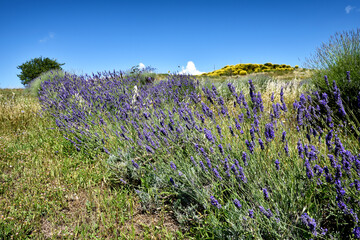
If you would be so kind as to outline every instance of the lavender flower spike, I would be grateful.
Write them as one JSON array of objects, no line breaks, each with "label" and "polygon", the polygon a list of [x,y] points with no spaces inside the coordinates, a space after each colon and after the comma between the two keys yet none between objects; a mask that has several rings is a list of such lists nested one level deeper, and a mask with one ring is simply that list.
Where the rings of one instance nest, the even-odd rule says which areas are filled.
[{"label": "lavender flower spike", "polygon": [[219,209],[222,207],[220,203],[219,203],[217,199],[216,200],[214,196],[212,196],[210,197],[211,203],[211,204]]},{"label": "lavender flower spike", "polygon": [[235,206],[236,206],[239,210],[242,206],[239,200],[238,199],[234,199],[233,202]]}]

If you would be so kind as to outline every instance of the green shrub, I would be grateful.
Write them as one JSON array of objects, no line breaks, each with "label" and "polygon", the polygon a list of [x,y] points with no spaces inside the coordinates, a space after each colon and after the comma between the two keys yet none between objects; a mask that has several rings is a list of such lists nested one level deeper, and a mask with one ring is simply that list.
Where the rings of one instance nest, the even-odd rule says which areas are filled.
[{"label": "green shrub", "polygon": [[62,70],[61,66],[64,65],[59,63],[55,60],[48,58],[38,57],[40,58],[35,58],[22,64],[22,65],[17,66],[17,69],[21,69],[21,74],[17,75],[20,79],[22,84],[26,86],[34,79],[40,76],[41,74],[50,70]]},{"label": "green shrub", "polygon": [[[312,78],[313,84],[320,90],[327,93],[331,97],[333,94],[332,84],[334,80],[341,91],[344,104],[351,109],[357,109],[357,97],[360,90],[360,27],[356,30],[338,32],[331,36],[328,42],[321,45],[310,58],[306,59],[306,64],[308,68],[315,69]],[[325,74],[328,78],[329,86],[324,80]],[[346,73],[349,71],[350,81],[348,78]],[[357,110],[357,114],[359,117],[359,113]]]},{"label": "green shrub", "polygon": [[247,72],[245,70],[241,70],[239,74],[242,75],[247,75]]}]

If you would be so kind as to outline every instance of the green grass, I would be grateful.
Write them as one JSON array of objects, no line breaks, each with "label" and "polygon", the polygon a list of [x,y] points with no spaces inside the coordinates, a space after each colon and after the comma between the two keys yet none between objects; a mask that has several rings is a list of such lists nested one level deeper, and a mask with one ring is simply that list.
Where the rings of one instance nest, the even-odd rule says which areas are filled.
[{"label": "green grass", "polygon": [[172,239],[176,236],[183,238],[178,226],[166,209],[161,209],[152,213],[142,212],[136,195],[132,190],[118,186],[113,179],[106,166],[107,156],[100,154],[94,159],[78,152],[65,140],[49,118],[40,114],[40,109],[37,99],[19,89],[14,90],[4,89],[0,91],[0,221],[0,239],[53,239],[57,238],[76,239],[144,239],[159,238]]}]

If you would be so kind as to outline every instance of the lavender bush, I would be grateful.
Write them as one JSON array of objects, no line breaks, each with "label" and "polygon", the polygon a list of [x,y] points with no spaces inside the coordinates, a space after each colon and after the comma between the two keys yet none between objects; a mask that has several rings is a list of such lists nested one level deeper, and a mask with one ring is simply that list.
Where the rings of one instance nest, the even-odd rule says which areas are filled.
[{"label": "lavender bush", "polygon": [[[287,102],[283,89],[271,97],[271,103],[263,101],[261,92],[257,91],[253,82],[249,79],[249,95],[229,82],[226,98],[214,85],[202,85],[190,76],[170,75],[166,81],[140,86],[137,78],[125,76],[120,71],[86,76],[66,76],[43,83],[39,98],[43,108],[54,120],[66,139],[79,151],[95,156],[99,150],[109,154],[109,167],[121,184],[134,188],[143,202],[143,207],[148,209],[166,205],[172,206],[178,220],[186,228],[200,225],[202,230],[194,231],[194,235],[218,238],[235,238],[298,239],[315,237],[320,238],[335,237],[339,238],[358,237],[358,228],[360,177],[360,164],[359,143],[353,134],[360,127],[346,117],[347,113],[334,116],[334,110],[327,105],[329,96],[316,92],[302,95],[292,103]],[[340,93],[334,85],[334,97],[338,99],[338,111],[342,112]],[[341,116],[341,124],[334,124],[333,118]]]}]

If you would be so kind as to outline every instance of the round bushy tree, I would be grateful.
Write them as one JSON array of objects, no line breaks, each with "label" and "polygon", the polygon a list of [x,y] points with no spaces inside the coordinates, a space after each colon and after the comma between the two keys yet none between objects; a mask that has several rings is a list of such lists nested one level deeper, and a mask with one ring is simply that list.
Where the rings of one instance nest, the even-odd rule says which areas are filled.
[{"label": "round bushy tree", "polygon": [[16,67],[21,70],[21,74],[17,75],[20,79],[22,84],[26,86],[34,79],[40,76],[41,74],[50,70],[62,70],[61,66],[65,64],[64,63],[60,64],[55,60],[48,58],[38,57],[40,58],[35,58],[22,64]]},{"label": "round bushy tree", "polygon": [[[340,90],[344,102],[349,108],[353,110],[357,109],[357,97],[360,91],[360,28],[355,30],[339,32],[332,36],[327,43],[322,43],[322,45],[316,49],[315,53],[310,58],[306,59],[306,67],[314,70],[313,72],[312,81],[319,91],[326,92],[330,97],[334,91],[332,82],[335,81],[337,86]],[[326,74],[328,82],[323,79]]]}]

